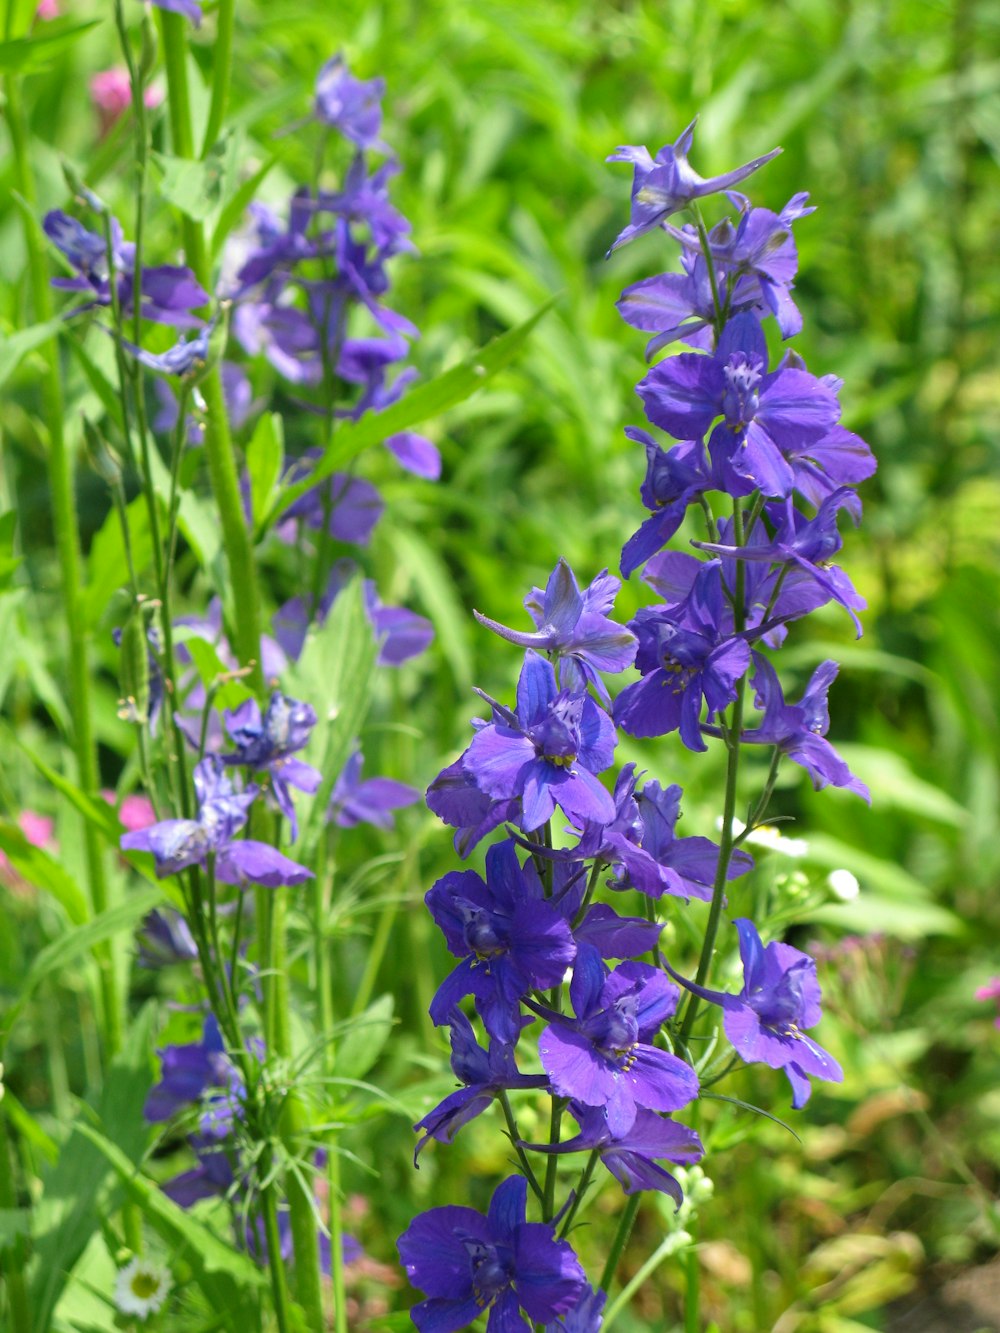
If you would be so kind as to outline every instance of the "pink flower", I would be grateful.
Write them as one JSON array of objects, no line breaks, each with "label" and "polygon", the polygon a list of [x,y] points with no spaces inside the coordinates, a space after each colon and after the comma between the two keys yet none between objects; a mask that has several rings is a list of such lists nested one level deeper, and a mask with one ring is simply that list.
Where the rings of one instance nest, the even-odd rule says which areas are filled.
[{"label": "pink flower", "polygon": [[[102,136],[106,134],[131,104],[131,86],[127,69],[117,66],[97,73],[91,78],[89,86],[91,98],[100,118]],[[145,105],[150,108],[159,104],[163,99],[162,91],[154,87],[147,87],[144,96]]]},{"label": "pink flower", "polygon": [[998,1003],[998,1015],[995,1021],[995,1026],[1000,1028],[1000,977],[994,977],[985,985],[977,989],[975,993],[975,998],[982,1001],[989,1000],[996,1000]]},{"label": "pink flower", "polygon": [[[57,850],[57,845],[52,838],[54,828],[53,819],[29,810],[24,810],[19,814],[17,822],[25,838],[30,845],[52,851]],[[17,872],[4,852],[0,850],[0,879],[14,892],[23,897],[31,893],[31,887]]]},{"label": "pink flower", "polygon": [[59,16],[60,11],[59,0],[39,0],[36,10],[35,18],[39,20],[50,20]]},{"label": "pink flower", "polygon": [[[124,797],[118,810],[119,819],[127,832],[135,832],[147,828],[156,822],[156,815],[148,797],[140,794],[131,794]],[[112,806],[116,805],[116,795],[111,789],[102,789],[101,795],[106,802]]]}]

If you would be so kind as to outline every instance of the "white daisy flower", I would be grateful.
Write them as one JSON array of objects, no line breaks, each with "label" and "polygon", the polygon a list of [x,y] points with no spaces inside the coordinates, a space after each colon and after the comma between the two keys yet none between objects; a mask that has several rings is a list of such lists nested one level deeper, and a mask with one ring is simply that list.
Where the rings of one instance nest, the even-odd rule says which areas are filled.
[{"label": "white daisy flower", "polygon": [[171,1285],[169,1270],[161,1264],[136,1256],[118,1273],[115,1286],[114,1299],[117,1309],[122,1313],[145,1318],[161,1309],[169,1293]]}]

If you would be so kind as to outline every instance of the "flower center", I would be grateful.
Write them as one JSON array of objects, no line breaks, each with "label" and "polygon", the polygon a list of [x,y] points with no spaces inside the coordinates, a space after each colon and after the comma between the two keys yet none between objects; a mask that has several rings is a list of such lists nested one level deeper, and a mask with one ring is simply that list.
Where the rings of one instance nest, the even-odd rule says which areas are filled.
[{"label": "flower center", "polygon": [[143,1300],[147,1300],[159,1292],[160,1282],[157,1275],[147,1271],[140,1270],[131,1278],[130,1287],[134,1295]]},{"label": "flower center", "polygon": [[723,395],[722,408],[727,424],[732,431],[739,433],[752,421],[759,408],[759,396],[758,387],[762,377],[756,361],[751,365],[744,352],[734,352],[730,357],[727,366],[723,368],[726,385]]},{"label": "flower center", "polygon": [[504,1290],[510,1285],[514,1275],[513,1256],[507,1248],[467,1238],[464,1243],[470,1261],[473,1295],[482,1310],[491,1305]]},{"label": "flower center", "polygon": [[576,760],[582,741],[580,729],[585,696],[562,691],[552,702],[545,717],[526,733],[534,744],[537,756],[558,767],[570,768]]}]

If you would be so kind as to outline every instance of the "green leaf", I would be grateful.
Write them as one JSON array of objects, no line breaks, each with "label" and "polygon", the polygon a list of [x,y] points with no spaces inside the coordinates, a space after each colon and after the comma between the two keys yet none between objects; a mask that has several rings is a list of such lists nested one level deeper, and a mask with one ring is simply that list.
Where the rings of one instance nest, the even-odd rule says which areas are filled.
[{"label": "green leaf", "polygon": [[10,737],[44,778],[63,795],[96,830],[117,848],[123,829],[115,811],[105,801],[92,798],[50,766],[18,738],[12,731]]},{"label": "green leaf", "polygon": [[248,206],[256,197],[259,186],[277,163],[278,159],[275,155],[269,159],[236,190],[222,208],[211,238],[210,251],[213,260],[217,257],[229,234],[238,223]]},{"label": "green leaf", "polygon": [[438,643],[452,672],[457,693],[461,695],[471,693],[473,674],[469,637],[470,617],[461,602],[450,570],[431,545],[412,530],[395,525],[388,531],[388,538],[394,549],[398,563],[408,571],[417,587],[420,598],[434,626]]},{"label": "green leaf", "polygon": [[369,1072],[376,1062],[392,1030],[394,1001],[392,995],[386,994],[376,1000],[354,1020],[337,1044],[334,1071],[338,1077],[361,1079]]},{"label": "green leaf", "polygon": [[[48,1333],[54,1308],[95,1230],[117,1207],[116,1192],[110,1191],[111,1173],[105,1156],[94,1147],[81,1118],[76,1118],[53,1168],[44,1175],[42,1193],[35,1210],[35,1253],[37,1261],[30,1296],[35,1333]],[[109,1068],[96,1110],[98,1120],[105,1132],[114,1139],[116,1156],[131,1172],[145,1152],[150,1130],[141,1113],[152,1081],[152,1061],[154,1006],[151,1002],[130,1023],[126,1044]]]},{"label": "green leaf", "polygon": [[14,546],[17,521],[17,512],[12,510],[0,516],[0,594],[13,587],[14,574],[23,562],[23,558],[14,554]]},{"label": "green leaf", "polygon": [[880,933],[902,940],[919,940],[931,935],[961,936],[967,928],[964,922],[952,912],[934,903],[925,901],[907,901],[870,892],[864,892],[851,903],[825,905],[803,914],[803,919],[827,924],[844,931],[867,934]]},{"label": "green leaf", "polygon": [[0,849],[7,857],[15,871],[28,883],[51,894],[62,906],[73,923],[79,925],[86,921],[90,913],[86,899],[76,882],[50,854],[30,843],[14,821],[0,820]]},{"label": "green leaf", "polygon": [[124,425],[119,397],[115,386],[85,347],[83,340],[71,326],[63,325],[64,338],[72,354],[77,360],[91,389],[99,399],[107,414],[120,431],[124,431]]},{"label": "green leaf", "polygon": [[251,485],[251,512],[257,533],[263,535],[259,519],[270,512],[272,499],[279,481],[284,458],[284,436],[282,418],[276,413],[265,413],[259,420],[246,450],[246,459]]},{"label": "green leaf", "polygon": [[0,1247],[5,1247],[17,1238],[29,1235],[31,1230],[31,1212],[27,1209],[0,1209]]},{"label": "green leaf", "polygon": [[326,814],[333,787],[354,747],[370,703],[377,649],[365,608],[361,578],[355,578],[338,596],[321,630],[309,634],[298,662],[289,674],[291,694],[313,704],[318,720],[305,755],[322,772],[322,781],[301,827],[299,857],[309,862],[326,822]]},{"label": "green leaf", "polygon": [[161,1192],[153,1182],[139,1174],[130,1159],[111,1141],[89,1125],[81,1123],[77,1129],[103,1156],[117,1174],[127,1193],[143,1211],[149,1223],[171,1248],[176,1259],[190,1267],[196,1280],[216,1310],[226,1312],[229,1327],[238,1327],[240,1310],[246,1315],[254,1294],[267,1286],[267,1277],[248,1256],[222,1241],[210,1230]]},{"label": "green leaf", "polygon": [[235,709],[248,698],[252,697],[252,691],[238,679],[232,679],[233,672],[220,658],[215,647],[203,638],[194,636],[179,638],[190,653],[201,681],[207,691],[214,691],[214,699],[222,708]]},{"label": "green leaf", "polygon": [[[221,587],[225,584],[219,580],[216,565],[221,553],[221,535],[218,520],[211,511],[193,491],[185,489],[180,492],[178,525],[203,569],[219,582],[217,586]],[[150,467],[154,489],[166,511],[169,507],[171,481],[169,471],[157,452],[153,449],[150,453]]]},{"label": "green leaf", "polygon": [[35,958],[22,985],[17,999],[4,1015],[3,1030],[7,1032],[33,992],[45,978],[63,969],[80,956],[124,930],[131,928],[147,913],[162,903],[165,895],[161,888],[150,887],[130,892],[128,898],[59,936],[41,950]]},{"label": "green leaf", "polygon": [[238,136],[230,131],[219,140],[202,161],[181,158],[153,152],[152,157],[162,174],[159,193],[186,216],[196,222],[203,222],[221,205],[232,192],[239,152]]},{"label": "green leaf", "polygon": [[2,386],[17,368],[24,356],[57,335],[62,327],[62,320],[54,319],[43,323],[34,325],[13,334],[5,336],[0,344],[0,386]]},{"label": "green leaf", "polygon": [[535,327],[556,301],[554,296],[537,310],[528,320],[494,339],[468,358],[436,378],[411,390],[398,402],[380,412],[368,413],[356,422],[345,422],[338,425],[333,441],[305,480],[279,490],[274,512],[280,512],[320,481],[351,460],[364,449],[380,443],[393,434],[413,427],[465,401],[514,358]]},{"label": "green leaf", "polygon": [[54,60],[83,35],[97,25],[101,20],[93,20],[67,28],[60,25],[44,25],[39,32],[28,37],[0,42],[0,74],[34,71],[41,69]]},{"label": "green leaf", "polygon": [[[81,599],[81,612],[88,628],[95,629],[106,613],[115,593],[130,582],[124,537],[117,508],[112,507],[93,540],[87,561],[88,580]],[[133,563],[137,579],[153,561],[153,546],[145,497],[139,494],[126,506],[125,515],[128,525]]]}]

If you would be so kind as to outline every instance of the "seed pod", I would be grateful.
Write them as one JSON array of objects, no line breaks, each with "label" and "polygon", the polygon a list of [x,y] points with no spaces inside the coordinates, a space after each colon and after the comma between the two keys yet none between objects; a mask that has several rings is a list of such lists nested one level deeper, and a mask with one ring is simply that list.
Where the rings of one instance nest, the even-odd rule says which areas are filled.
[{"label": "seed pod", "polygon": [[150,667],[145,618],[140,607],[134,607],[121,633],[119,681],[122,694],[118,716],[124,720],[143,725],[148,721],[150,694]]}]

